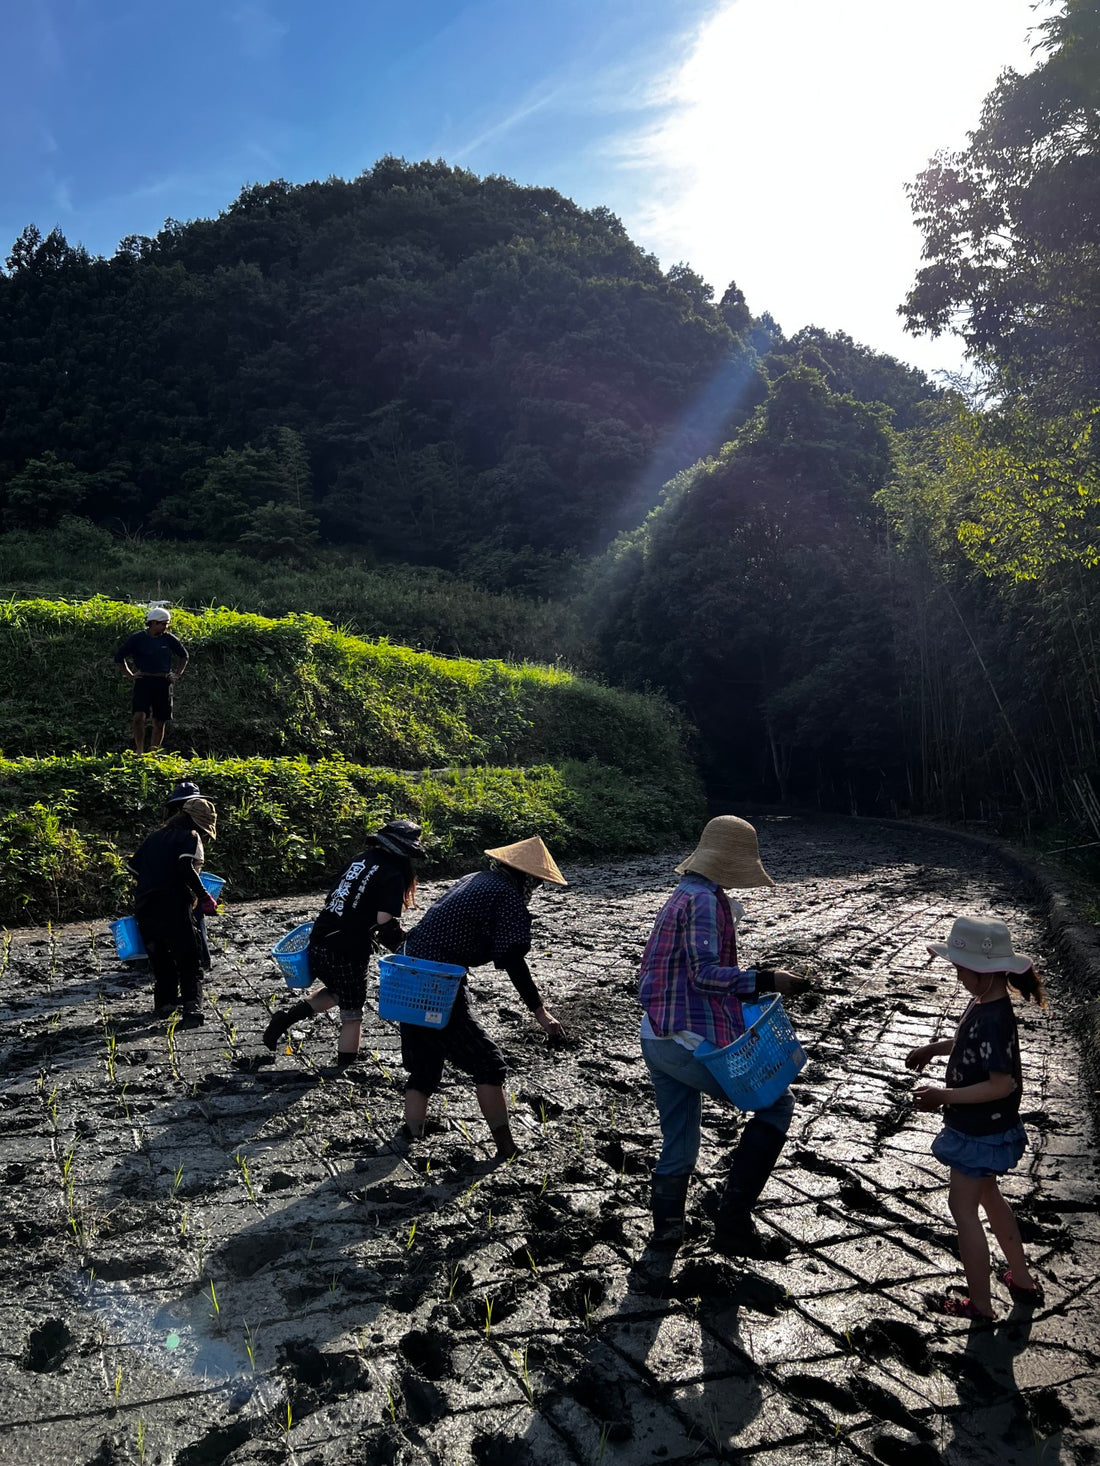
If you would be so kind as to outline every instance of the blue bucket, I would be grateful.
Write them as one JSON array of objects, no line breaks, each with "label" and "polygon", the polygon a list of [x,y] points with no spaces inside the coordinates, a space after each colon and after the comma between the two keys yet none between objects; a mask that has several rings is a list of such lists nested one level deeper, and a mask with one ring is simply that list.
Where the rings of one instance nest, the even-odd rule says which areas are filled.
[{"label": "blue bucket", "polygon": [[460,983],[466,972],[466,968],[410,957],[403,954],[394,954],[379,960],[380,982],[378,1012],[380,1017],[390,1021],[437,1029],[443,1028],[449,1020]]},{"label": "blue bucket", "polygon": [[780,998],[776,996],[762,1005],[745,1005],[745,1016],[760,1014],[742,1036],[726,1047],[718,1048],[706,1041],[695,1047],[694,1056],[706,1066],[735,1105],[746,1111],[764,1109],[775,1103],[805,1065],[806,1057],[785,1012]]},{"label": "blue bucket", "polygon": [[131,916],[112,921],[109,925],[116,945],[117,955],[121,962],[147,959],[147,952],[136,919]]},{"label": "blue bucket", "polygon": [[309,967],[308,945],[313,923],[307,923],[297,927],[281,939],[272,949],[271,954],[278,966],[288,987],[295,990],[304,990],[310,986],[312,979]]},{"label": "blue bucket", "polygon": [[200,876],[201,883],[206,891],[214,900],[218,900],[226,883],[226,879],[211,873],[203,872]]}]

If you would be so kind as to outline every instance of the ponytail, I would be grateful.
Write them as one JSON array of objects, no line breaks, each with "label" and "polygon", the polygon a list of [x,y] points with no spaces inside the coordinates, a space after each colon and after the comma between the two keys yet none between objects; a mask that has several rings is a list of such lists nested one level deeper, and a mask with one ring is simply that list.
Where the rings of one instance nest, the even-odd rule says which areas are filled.
[{"label": "ponytail", "polygon": [[1007,974],[1009,985],[1021,994],[1026,1001],[1036,1003],[1039,1008],[1047,1008],[1047,997],[1042,980],[1032,964],[1023,974]]}]

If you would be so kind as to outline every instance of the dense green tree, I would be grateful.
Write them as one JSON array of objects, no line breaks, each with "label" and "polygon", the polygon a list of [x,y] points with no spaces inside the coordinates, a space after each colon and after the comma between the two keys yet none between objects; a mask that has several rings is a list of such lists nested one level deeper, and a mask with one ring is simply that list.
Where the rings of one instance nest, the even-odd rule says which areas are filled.
[{"label": "dense green tree", "polygon": [[766,400],[733,443],[679,476],[640,530],[616,543],[598,569],[590,595],[590,610],[608,671],[638,686],[658,685],[682,703],[702,734],[711,783],[734,794],[875,799],[897,778],[896,688],[888,628],[881,613],[881,524],[874,502],[893,464],[889,434],[880,411],[829,390],[821,375],[800,367],[774,383]]},{"label": "dense green tree", "polygon": [[925,236],[924,264],[904,308],[912,330],[960,333],[974,361],[992,375],[997,392],[1062,412],[1100,402],[1100,287],[1096,242],[1100,234],[1100,11],[1095,0],[1063,0],[1058,13],[1038,27],[1044,58],[1031,73],[1005,72],[985,102],[979,123],[964,152],[939,154],[911,189],[916,219]]},{"label": "dense green tree", "polygon": [[777,342],[765,359],[764,365],[770,375],[778,376],[800,365],[820,371],[834,392],[851,396],[863,402],[880,403],[892,409],[894,427],[904,430],[914,426],[920,415],[920,405],[940,393],[924,373],[890,356],[860,345],[844,332],[830,332],[809,325],[788,340]]},{"label": "dense green tree", "polygon": [[[385,158],[358,178],[297,186],[279,180],[247,188],[217,219],[167,223],[155,237],[125,238],[111,260],[97,260],[30,226],[16,242],[0,284],[0,329],[12,346],[1,365],[0,475],[10,476],[49,448],[91,476],[111,475],[124,488],[113,505],[97,489],[87,507],[97,519],[235,543],[259,505],[292,502],[330,538],[453,569],[493,565],[508,584],[602,547],[674,470],[714,446],[745,404],[733,397],[712,408],[707,432],[697,431],[694,404],[741,379],[729,363],[750,361],[704,282],[684,264],[663,273],[606,209],[582,210],[556,193],[431,163]],[[273,434],[284,427],[300,434],[303,457],[292,501],[275,479]]]},{"label": "dense green tree", "polygon": [[72,513],[80,506],[86,495],[88,487],[87,478],[70,463],[62,461],[50,450],[40,458],[31,460],[7,483],[4,528],[15,529],[51,527],[57,525],[63,517]]}]

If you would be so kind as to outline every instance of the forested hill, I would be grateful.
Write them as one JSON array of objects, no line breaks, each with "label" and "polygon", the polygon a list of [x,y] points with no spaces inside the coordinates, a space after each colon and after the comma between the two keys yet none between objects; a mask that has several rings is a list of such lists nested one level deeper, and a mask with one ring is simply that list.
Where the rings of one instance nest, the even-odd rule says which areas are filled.
[{"label": "forested hill", "polygon": [[168,224],[155,238],[127,237],[109,261],[29,225],[14,245],[0,282],[0,484],[5,529],[35,527],[72,512],[110,526],[239,547],[261,555],[295,556],[317,541],[361,544],[384,559],[433,564],[493,587],[551,592],[571,565],[639,521],[669,477],[728,440],[765,396],[766,378],[799,363],[826,367],[836,389],[891,405],[901,427],[932,387],[921,375],[845,339],[810,330],[787,342],[767,315],[755,320],[735,285],[716,303],[709,287],[684,265],[663,272],[605,209],[583,210],[555,192],[435,164],[385,159],[353,181],[249,186],[217,219]]}]

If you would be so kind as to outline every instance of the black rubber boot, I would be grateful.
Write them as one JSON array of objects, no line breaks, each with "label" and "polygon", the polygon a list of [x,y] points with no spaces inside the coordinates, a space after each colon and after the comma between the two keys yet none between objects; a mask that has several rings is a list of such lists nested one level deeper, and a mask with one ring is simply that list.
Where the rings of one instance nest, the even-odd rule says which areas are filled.
[{"label": "black rubber boot", "polygon": [[685,1211],[691,1173],[680,1176],[668,1176],[654,1175],[651,1190],[651,1207],[653,1227],[650,1243],[653,1247],[675,1249],[679,1247],[683,1239]]},{"label": "black rubber boot", "polygon": [[312,1007],[307,1000],[302,1000],[287,1009],[281,1011],[272,1018],[263,1033],[263,1042],[272,1052],[276,1049],[280,1040],[295,1023],[314,1016]]},{"label": "black rubber boot", "polygon": [[751,1213],[770,1176],[786,1140],[785,1133],[754,1117],[746,1125],[732,1159],[725,1189],[715,1216],[714,1247],[727,1255],[780,1260],[789,1253],[789,1245],[778,1237],[764,1237],[758,1230]]}]

